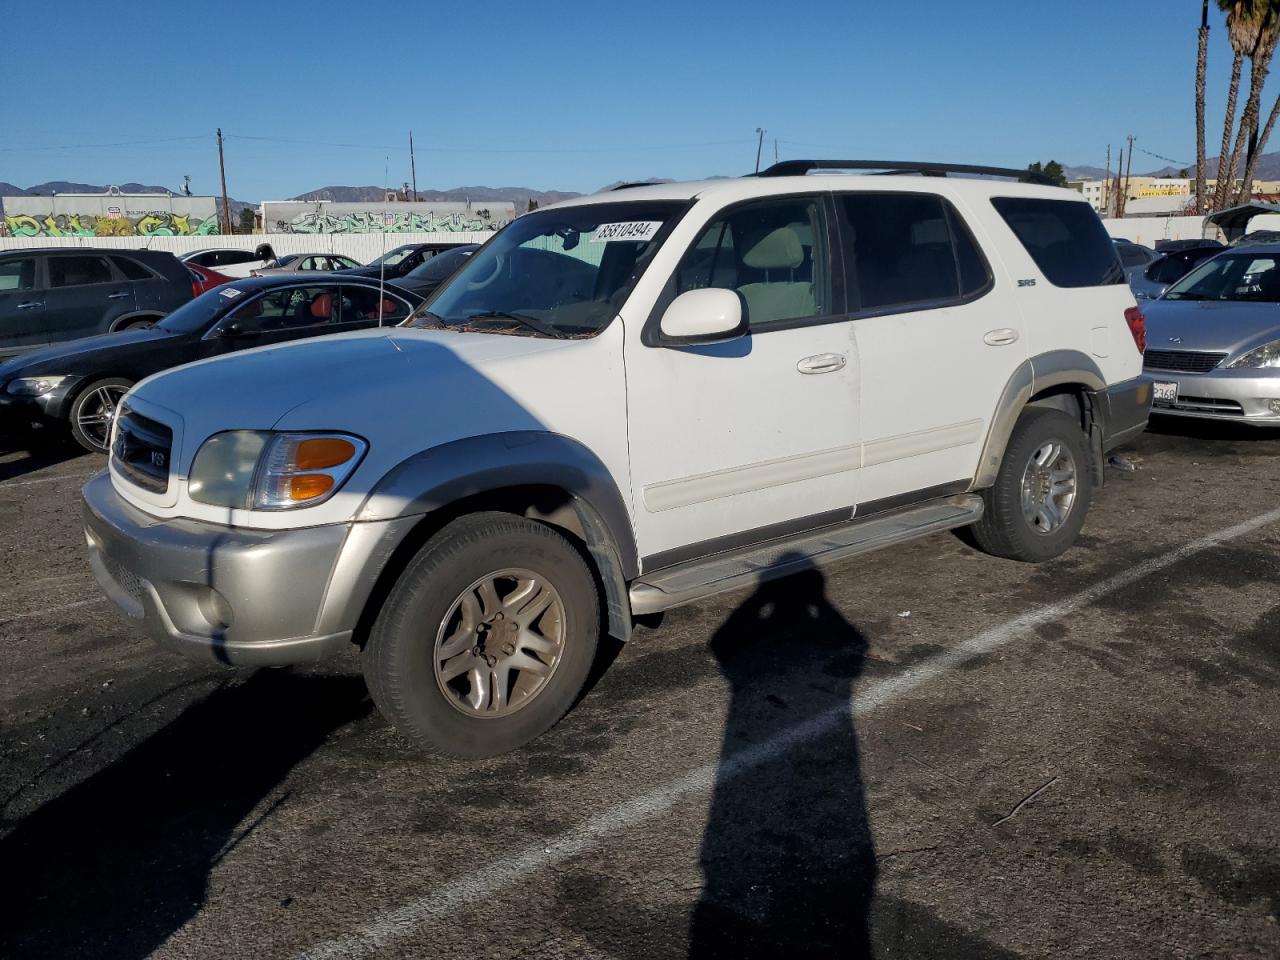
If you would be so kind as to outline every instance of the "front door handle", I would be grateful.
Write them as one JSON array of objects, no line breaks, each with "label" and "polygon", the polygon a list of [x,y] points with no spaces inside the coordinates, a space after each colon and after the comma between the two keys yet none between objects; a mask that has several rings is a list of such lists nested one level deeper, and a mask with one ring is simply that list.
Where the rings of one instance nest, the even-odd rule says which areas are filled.
[{"label": "front door handle", "polygon": [[126,298],[129,292],[125,291],[123,292],[114,292],[109,294],[107,298],[113,300]]},{"label": "front door handle", "polygon": [[843,354],[831,353],[823,353],[801,359],[797,364],[797,370],[803,374],[818,374],[837,371],[843,368],[846,364],[846,358]]},{"label": "front door handle", "polygon": [[1017,341],[1019,336],[1017,331],[1011,328],[1001,328],[987,332],[983,339],[987,345],[995,346],[1008,345]]},{"label": "front door handle", "polygon": [[43,306],[43,302],[28,301],[16,305],[16,309],[33,309]]}]

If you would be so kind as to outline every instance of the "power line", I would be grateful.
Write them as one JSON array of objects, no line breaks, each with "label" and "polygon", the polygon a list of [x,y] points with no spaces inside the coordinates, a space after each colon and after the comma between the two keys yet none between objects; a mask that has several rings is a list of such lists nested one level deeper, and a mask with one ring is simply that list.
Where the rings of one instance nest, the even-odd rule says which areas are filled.
[{"label": "power line", "polygon": [[145,139],[108,143],[84,144],[49,145],[12,147],[0,147],[0,152],[19,152],[54,151],[80,149],[99,149],[157,144],[174,142],[204,140],[207,135],[189,136]]},{"label": "power line", "polygon": [[1193,165],[1157,154],[1140,147],[1134,147],[1137,151],[1154,158],[1172,164],[1181,168],[1188,168]]},{"label": "power line", "polygon": [[[573,147],[551,148],[531,147],[509,148],[440,147],[424,147],[422,152],[465,154],[586,154],[629,153],[643,151],[656,151],[750,144],[750,140],[725,140],[678,144],[657,144],[629,145],[614,147]],[[293,145],[316,146],[335,148],[383,151],[400,149],[394,146],[371,143],[347,143],[226,133],[223,138]]]}]

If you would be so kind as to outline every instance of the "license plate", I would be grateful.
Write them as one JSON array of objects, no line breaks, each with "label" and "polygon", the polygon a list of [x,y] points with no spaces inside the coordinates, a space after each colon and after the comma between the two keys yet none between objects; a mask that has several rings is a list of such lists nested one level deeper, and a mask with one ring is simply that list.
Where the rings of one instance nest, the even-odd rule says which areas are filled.
[{"label": "license plate", "polygon": [[1179,384],[1170,382],[1156,382],[1153,384],[1154,394],[1154,400],[1158,402],[1165,402],[1176,403],[1178,398],[1178,392]]}]

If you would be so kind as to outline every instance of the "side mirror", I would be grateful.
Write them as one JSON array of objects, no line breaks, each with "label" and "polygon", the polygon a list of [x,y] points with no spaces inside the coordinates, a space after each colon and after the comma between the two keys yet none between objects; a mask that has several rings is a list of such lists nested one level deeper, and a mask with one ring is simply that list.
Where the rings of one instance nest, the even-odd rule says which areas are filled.
[{"label": "side mirror", "polygon": [[225,338],[235,338],[244,335],[244,330],[239,322],[233,321],[221,329],[221,336]]},{"label": "side mirror", "polygon": [[676,344],[703,344],[723,342],[747,335],[748,329],[742,310],[739,294],[732,290],[716,288],[705,288],[687,291],[675,298],[665,311],[659,325],[663,338]]}]

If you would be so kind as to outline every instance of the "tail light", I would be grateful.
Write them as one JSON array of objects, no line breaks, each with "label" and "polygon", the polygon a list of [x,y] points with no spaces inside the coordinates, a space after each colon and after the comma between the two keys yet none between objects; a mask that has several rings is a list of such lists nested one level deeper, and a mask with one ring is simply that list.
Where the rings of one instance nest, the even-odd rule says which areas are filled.
[{"label": "tail light", "polygon": [[1134,306],[1124,310],[1124,317],[1139,353],[1145,353],[1147,343],[1145,317],[1139,307]]}]

